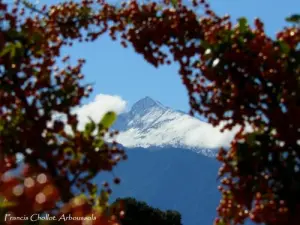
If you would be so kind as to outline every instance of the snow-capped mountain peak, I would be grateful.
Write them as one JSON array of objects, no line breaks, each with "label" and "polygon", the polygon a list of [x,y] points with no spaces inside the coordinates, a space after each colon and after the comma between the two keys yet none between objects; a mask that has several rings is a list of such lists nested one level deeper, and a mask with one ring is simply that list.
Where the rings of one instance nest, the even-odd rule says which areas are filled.
[{"label": "snow-capped mountain peak", "polygon": [[218,128],[213,127],[207,123],[182,112],[167,107],[149,97],[145,97],[134,104],[129,112],[121,114],[113,128],[121,131],[117,138],[118,142],[126,147],[167,147],[165,146],[185,148],[200,152],[206,155],[215,155],[215,149],[221,146],[228,146],[233,136],[233,132],[221,133]]},{"label": "snow-capped mountain peak", "polygon": [[156,101],[151,98],[147,96],[138,101],[132,106],[131,111],[130,109],[131,114],[139,114],[144,112],[152,108],[158,108],[162,109],[165,108],[160,102]]}]

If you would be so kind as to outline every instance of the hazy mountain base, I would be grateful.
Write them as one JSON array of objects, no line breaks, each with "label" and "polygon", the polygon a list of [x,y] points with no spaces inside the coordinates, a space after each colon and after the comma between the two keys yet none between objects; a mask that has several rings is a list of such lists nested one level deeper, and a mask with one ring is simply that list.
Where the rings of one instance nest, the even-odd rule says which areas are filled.
[{"label": "hazy mountain base", "polygon": [[[153,148],[149,149],[137,148],[132,149],[126,149],[129,157],[128,160],[119,164],[114,171],[117,176],[121,177],[121,185],[113,185],[113,192],[111,202],[118,197],[133,197],[139,200],[146,201],[149,205],[164,210],[170,209],[179,211],[182,216],[182,221],[184,225],[208,225],[213,224],[214,217],[216,216],[216,211],[220,198],[220,194],[217,188],[217,174],[220,164],[214,159],[188,150],[176,148]],[[95,180],[99,185],[104,179],[111,180],[113,175],[101,173]]]}]

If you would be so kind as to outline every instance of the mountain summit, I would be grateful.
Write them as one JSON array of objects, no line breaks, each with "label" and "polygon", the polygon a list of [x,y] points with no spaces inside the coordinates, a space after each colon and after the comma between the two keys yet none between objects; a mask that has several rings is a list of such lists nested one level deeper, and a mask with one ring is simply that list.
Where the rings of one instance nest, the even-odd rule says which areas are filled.
[{"label": "mountain summit", "polygon": [[153,107],[164,108],[164,107],[160,102],[156,101],[151,98],[147,96],[138,101],[133,105],[131,109],[131,113],[139,113],[144,112],[144,111]]},{"label": "mountain summit", "polygon": [[215,155],[215,149],[221,146],[228,146],[233,136],[233,132],[221,133],[218,128],[213,127],[209,124],[180,111],[175,110],[165,106],[159,102],[149,97],[145,97],[133,104],[133,105],[130,111],[126,113],[120,114],[116,123],[113,128],[121,131],[117,138],[118,142],[126,147],[141,147],[145,148],[154,147],[173,147],[190,149],[208,155]]}]

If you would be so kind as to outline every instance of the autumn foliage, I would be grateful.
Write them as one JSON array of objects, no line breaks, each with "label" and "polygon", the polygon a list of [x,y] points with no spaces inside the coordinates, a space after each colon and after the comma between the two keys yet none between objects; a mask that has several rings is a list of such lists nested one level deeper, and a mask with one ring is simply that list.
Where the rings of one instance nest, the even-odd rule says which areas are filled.
[{"label": "autumn foliage", "polygon": [[[0,95],[1,102],[0,115],[0,163],[1,183],[0,187],[1,203],[5,210],[0,213],[9,213],[15,217],[41,212],[53,214],[58,216],[63,213],[78,216],[96,215],[95,224],[101,224],[99,220],[108,221],[110,217],[103,219],[106,211],[108,195],[112,191],[106,183],[102,189],[92,182],[93,178],[101,171],[111,171],[118,161],[126,157],[124,151],[118,148],[115,142],[109,145],[104,142],[104,135],[115,136],[108,129],[115,119],[115,113],[109,112],[98,124],[92,121],[86,125],[84,130],[78,130],[78,121],[72,110],[79,105],[82,98],[88,96],[93,88],[82,85],[80,81],[83,77],[81,70],[84,60],[79,60],[77,65],[73,66],[68,63],[68,57],[60,57],[61,47],[81,38],[81,33],[80,29],[86,27],[88,23],[85,18],[85,7],[81,5],[74,12],[74,2],[62,7],[58,6],[43,10],[36,16],[21,16],[31,11],[31,5],[25,2],[25,9],[21,8],[22,3],[18,2],[12,9],[0,2],[0,18],[1,22]],[[17,155],[23,157],[23,164],[18,166]],[[58,62],[61,58],[61,64],[66,64],[66,68],[58,68]],[[78,20],[74,26],[68,24],[71,19]],[[11,175],[6,174],[14,169],[18,170]],[[83,221],[70,221],[72,225]],[[23,223],[14,220],[13,223]]]},{"label": "autumn foliage", "polygon": [[[102,201],[111,190],[105,187],[100,198],[98,187],[90,182],[95,175],[104,170],[111,170],[119,160],[126,157],[123,151],[115,145],[106,145],[102,139],[115,117],[110,113],[98,125],[91,121],[82,132],[77,129],[77,118],[72,113],[72,108],[79,105],[81,99],[90,93],[91,88],[83,86],[80,81],[83,77],[80,70],[85,60],[80,60],[76,66],[69,65],[67,56],[61,61],[68,65],[64,68],[57,68],[62,46],[71,46],[75,41],[91,41],[108,32],[113,40],[117,40],[125,47],[129,44],[151,64],[157,67],[164,64],[178,63],[180,67],[179,73],[188,91],[192,114],[200,114],[206,117],[210,123],[216,126],[225,121],[224,131],[239,125],[240,129],[228,150],[221,149],[217,158],[223,163],[219,175],[222,179],[220,189],[222,195],[215,224],[240,224],[246,219],[271,225],[296,225],[300,219],[300,148],[300,40],[299,15],[288,18],[292,23],[277,34],[275,39],[265,34],[263,22],[256,18],[252,27],[245,18],[240,18],[235,25],[228,16],[218,16],[205,0],[193,1],[190,5],[177,1],[169,1],[140,3],[134,0],[116,6],[100,0],[96,2],[85,0],[78,3],[70,1],[55,5],[38,7],[25,2],[17,2],[13,8],[9,8],[4,3],[0,4],[1,31],[0,36],[1,53],[0,66],[0,161],[2,175],[16,167],[16,154],[21,152],[27,165],[20,177],[2,179],[0,193],[7,201],[5,207],[15,213],[46,211],[54,213],[56,208],[60,212],[71,211],[77,215],[88,214],[95,211],[103,215]],[[88,195],[76,197],[73,187]],[[58,114],[63,114],[65,121],[56,119]],[[78,207],[71,201],[80,202]],[[66,205],[60,209],[60,202]]]}]

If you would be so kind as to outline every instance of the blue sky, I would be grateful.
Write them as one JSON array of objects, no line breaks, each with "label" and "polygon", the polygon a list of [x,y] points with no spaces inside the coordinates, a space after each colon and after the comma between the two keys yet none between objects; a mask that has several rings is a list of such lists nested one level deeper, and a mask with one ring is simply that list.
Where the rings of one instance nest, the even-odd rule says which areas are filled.
[{"label": "blue sky", "polygon": [[[129,106],[144,96],[149,96],[159,101],[168,106],[185,111],[189,109],[187,93],[177,73],[177,65],[167,66],[161,67],[157,69],[144,61],[142,56],[135,54],[132,48],[125,49],[117,42],[113,42],[106,35],[95,42],[87,44],[77,44],[66,51],[73,59],[82,58],[88,59],[86,65],[84,66],[85,82],[93,83],[94,90],[92,95],[84,102],[88,102],[100,93],[112,95],[118,95],[127,101]],[[285,24],[284,18],[293,13],[300,13],[300,0],[294,0],[211,0],[210,2],[214,10],[220,14],[230,14],[234,20],[239,17],[244,16],[253,21],[255,17],[261,18],[265,23],[267,32],[272,36]],[[39,1],[44,4],[43,0]],[[49,2],[55,2],[50,0]]]},{"label": "blue sky", "polygon": [[[136,101],[145,96],[150,96],[168,106],[185,111],[189,109],[187,93],[177,73],[177,65],[165,66],[157,69],[144,61],[142,56],[135,54],[131,48],[125,49],[120,46],[117,42],[113,42],[106,36],[104,36],[94,43],[76,45],[70,52],[72,57],[83,57],[88,60],[84,68],[85,81],[94,83],[94,91],[91,98],[100,93],[116,95],[119,95],[128,102],[129,106]],[[256,17],[261,18],[265,23],[268,34],[274,36],[277,31],[285,25],[284,18],[291,14],[300,10],[300,0],[295,0],[210,0],[212,6],[218,13],[222,14],[229,13],[233,19],[244,16],[252,20]]]}]

